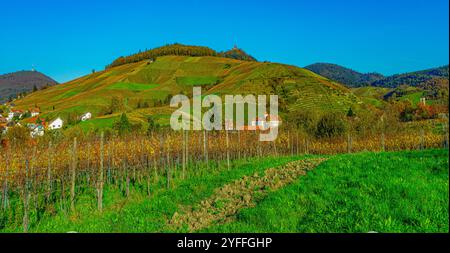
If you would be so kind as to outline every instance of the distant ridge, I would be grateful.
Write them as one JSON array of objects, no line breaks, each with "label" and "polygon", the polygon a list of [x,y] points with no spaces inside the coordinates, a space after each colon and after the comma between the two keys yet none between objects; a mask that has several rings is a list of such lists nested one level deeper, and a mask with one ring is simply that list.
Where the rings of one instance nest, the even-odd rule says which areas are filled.
[{"label": "distant ridge", "polygon": [[14,98],[18,95],[22,93],[27,93],[33,90],[34,86],[35,88],[40,89],[45,86],[53,86],[59,83],[44,74],[37,71],[19,71],[17,72],[0,75],[0,103],[4,103],[10,98]]},{"label": "distant ridge", "polygon": [[327,78],[341,83],[351,88],[367,86],[371,86],[391,88],[396,88],[402,85],[406,85],[416,87],[430,80],[438,78],[449,78],[449,67],[448,65],[440,67],[400,74],[385,77],[383,75],[375,73],[368,73],[364,74],[335,64],[325,63],[317,63],[304,67],[307,69],[315,73],[323,76]]},{"label": "distant ridge", "polygon": [[207,56],[222,57],[236,59],[246,61],[256,61],[256,59],[243,51],[243,50],[236,47],[231,50],[224,52],[218,52],[208,47],[200,46],[185,45],[177,43],[173,44],[170,44],[141,52],[136,53],[129,56],[122,56],[113,61],[112,63],[106,66],[106,69],[123,65],[125,64],[134,63],[146,60],[154,60],[158,57],[163,56],[175,55],[176,56],[196,56],[194,57]]},{"label": "distant ridge", "polygon": [[390,76],[380,80],[376,81],[371,84],[373,86],[382,87],[395,88],[401,85],[407,85],[415,87],[419,86],[424,83],[433,79],[438,78],[442,78],[449,79],[449,66],[447,65],[445,66],[424,70],[412,72]]},{"label": "distant ridge", "polygon": [[364,74],[342,66],[334,64],[326,63],[317,63],[310,65],[306,66],[305,68],[315,73],[341,83],[347,86],[352,88],[365,86],[369,86],[373,83],[384,78],[384,76],[380,74],[376,73],[368,73]]}]

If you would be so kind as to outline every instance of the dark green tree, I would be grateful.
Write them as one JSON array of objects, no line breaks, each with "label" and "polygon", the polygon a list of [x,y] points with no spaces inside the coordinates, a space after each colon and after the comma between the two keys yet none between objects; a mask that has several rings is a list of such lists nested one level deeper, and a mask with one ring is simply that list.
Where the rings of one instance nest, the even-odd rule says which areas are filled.
[{"label": "dark green tree", "polygon": [[158,129],[159,127],[158,122],[157,124],[151,116],[148,116],[147,119],[148,126],[147,129],[147,134],[149,134]]},{"label": "dark green tree", "polygon": [[131,125],[125,113],[122,113],[122,114],[118,121],[115,122],[113,128],[120,134],[118,135],[123,135],[130,132],[131,130]]},{"label": "dark green tree", "polygon": [[352,117],[356,116],[351,107],[350,107],[347,113],[347,117]]}]

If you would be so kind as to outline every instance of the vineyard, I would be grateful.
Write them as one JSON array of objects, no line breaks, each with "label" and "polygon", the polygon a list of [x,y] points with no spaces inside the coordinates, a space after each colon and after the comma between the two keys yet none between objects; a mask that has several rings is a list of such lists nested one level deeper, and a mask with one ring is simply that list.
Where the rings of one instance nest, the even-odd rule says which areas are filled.
[{"label": "vineyard", "polygon": [[39,142],[25,145],[12,142],[9,147],[1,149],[0,158],[1,209],[0,222],[0,229],[6,227],[22,227],[25,232],[43,216],[58,211],[68,213],[73,212],[81,196],[90,198],[90,204],[101,212],[108,193],[107,189],[114,189],[126,198],[132,190],[145,193],[149,198],[160,189],[171,189],[176,187],[178,182],[200,174],[210,173],[221,166],[229,170],[233,169],[234,161],[253,158],[292,156],[302,154],[316,154],[323,155],[369,151],[393,151],[448,147],[448,135],[427,131],[396,133],[382,133],[359,136],[348,135],[344,137],[326,138],[311,138],[299,131],[282,129],[276,142],[259,142],[259,132],[247,131],[156,131],[149,135],[108,136],[100,135],[56,142]]}]

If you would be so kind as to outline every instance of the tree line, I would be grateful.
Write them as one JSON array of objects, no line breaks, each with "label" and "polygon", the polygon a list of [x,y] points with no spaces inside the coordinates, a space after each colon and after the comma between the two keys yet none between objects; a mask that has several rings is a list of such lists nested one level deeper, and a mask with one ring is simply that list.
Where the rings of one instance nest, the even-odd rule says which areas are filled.
[{"label": "tree line", "polygon": [[141,51],[137,53],[127,56],[122,56],[113,61],[112,63],[106,66],[106,69],[126,64],[138,62],[146,60],[156,60],[157,57],[162,56],[170,55],[183,56],[191,56],[195,57],[206,56],[222,57],[250,61],[256,61],[256,59],[240,50],[239,49],[239,54],[232,50],[225,52],[217,52],[210,48],[202,46],[192,46],[175,43],[176,44],[171,44],[149,50]]}]

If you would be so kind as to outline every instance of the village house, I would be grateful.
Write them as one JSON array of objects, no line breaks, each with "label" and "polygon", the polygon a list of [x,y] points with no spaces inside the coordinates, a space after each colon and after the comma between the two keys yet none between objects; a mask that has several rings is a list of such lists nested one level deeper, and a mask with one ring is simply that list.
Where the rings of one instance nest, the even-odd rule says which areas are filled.
[{"label": "village house", "polygon": [[43,136],[46,124],[45,119],[43,119],[37,116],[30,118],[24,120],[25,123],[29,123],[27,125],[27,127],[30,131],[31,137]]},{"label": "village house", "polygon": [[6,125],[2,124],[0,124],[0,134],[6,134],[7,130],[8,127]]},{"label": "village house", "polygon": [[86,112],[88,113],[85,113],[80,117],[81,121],[86,121],[90,119],[91,119],[92,115],[90,112]]},{"label": "village house", "polygon": [[62,128],[63,124],[63,120],[62,119],[58,117],[58,118],[54,120],[48,124],[48,128],[51,130],[59,129]]},{"label": "village house", "polygon": [[31,137],[35,138],[36,137],[45,135],[44,134],[44,126],[42,125],[29,124],[32,125],[32,128],[30,128],[30,133]]},{"label": "village house", "polygon": [[4,118],[1,114],[0,116],[0,134],[5,133],[6,133],[7,129],[7,122],[8,122],[6,118]]},{"label": "village house", "polygon": [[29,110],[32,118],[33,117],[34,117],[40,114],[40,109],[38,108],[34,108]]},{"label": "village house", "polygon": [[9,113],[8,114],[7,120],[10,121],[15,117],[19,117],[20,118],[22,116],[24,112],[21,110],[15,109],[11,109]]},{"label": "village house", "polygon": [[252,128],[258,129],[262,129],[275,128],[280,126],[282,121],[280,117],[276,115],[270,115],[266,113],[263,118],[256,118],[251,121],[250,126]]}]

